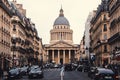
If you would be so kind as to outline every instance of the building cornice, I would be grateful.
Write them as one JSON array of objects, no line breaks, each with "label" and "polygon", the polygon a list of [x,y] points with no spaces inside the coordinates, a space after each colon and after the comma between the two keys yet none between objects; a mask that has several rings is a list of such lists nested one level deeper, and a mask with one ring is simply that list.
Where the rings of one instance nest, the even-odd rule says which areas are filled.
[{"label": "building cornice", "polygon": [[1,0],[0,2],[0,7],[11,17],[12,17],[12,13],[11,12],[7,7]]}]

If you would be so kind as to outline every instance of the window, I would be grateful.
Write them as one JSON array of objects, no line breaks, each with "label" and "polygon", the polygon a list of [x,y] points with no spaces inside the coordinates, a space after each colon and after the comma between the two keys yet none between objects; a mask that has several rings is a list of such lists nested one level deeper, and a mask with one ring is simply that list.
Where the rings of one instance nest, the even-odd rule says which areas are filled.
[{"label": "window", "polygon": [[106,20],[106,16],[105,14],[103,19]]},{"label": "window", "polygon": [[107,52],[107,45],[104,45],[104,52]]},{"label": "window", "polygon": [[108,25],[104,24],[104,30],[102,31],[107,31],[107,26]]},{"label": "window", "polygon": [[16,31],[16,25],[13,25],[13,30]]},{"label": "window", "polygon": [[104,40],[107,40],[107,34],[104,34]]}]

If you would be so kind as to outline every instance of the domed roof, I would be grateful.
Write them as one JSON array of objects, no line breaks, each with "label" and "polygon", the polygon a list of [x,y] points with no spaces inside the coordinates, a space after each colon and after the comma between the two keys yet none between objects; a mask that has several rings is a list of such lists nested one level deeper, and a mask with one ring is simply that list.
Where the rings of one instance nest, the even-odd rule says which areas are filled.
[{"label": "domed roof", "polygon": [[69,26],[69,21],[65,18],[63,13],[63,9],[61,9],[60,12],[59,17],[55,20],[54,25],[65,25]]}]

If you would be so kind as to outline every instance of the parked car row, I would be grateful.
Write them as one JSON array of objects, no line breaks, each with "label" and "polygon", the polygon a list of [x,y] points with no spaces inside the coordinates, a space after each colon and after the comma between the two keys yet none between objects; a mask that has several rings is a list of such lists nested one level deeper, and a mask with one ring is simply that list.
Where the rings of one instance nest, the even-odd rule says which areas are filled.
[{"label": "parked car row", "polygon": [[59,64],[48,63],[44,65],[43,66],[44,70],[46,68],[61,68],[62,66],[63,65]]},{"label": "parked car row", "polygon": [[84,65],[77,65],[79,66],[75,69],[78,71],[84,72],[88,72],[90,70],[90,66]]},{"label": "parked car row", "polygon": [[69,64],[64,64],[64,67],[65,71],[72,71],[77,69],[78,65],[79,64],[71,63],[67,63]]},{"label": "parked car row", "polygon": [[8,71],[7,80],[19,79],[22,78],[22,76],[27,75],[28,75],[29,78],[43,78],[44,76],[42,69],[42,68],[37,65],[31,65],[33,66],[28,66],[18,67],[14,67],[12,68]]},{"label": "parked car row", "polygon": [[110,69],[97,67],[91,67],[89,72],[88,73],[88,77],[89,77],[94,80],[118,80],[116,77],[115,73]]},{"label": "parked car row", "polygon": [[78,65],[76,69],[78,71],[83,72],[87,72],[88,76],[89,77],[93,80],[119,80],[118,76],[119,77],[120,76],[116,75],[116,72],[115,71],[111,69],[106,67],[107,68],[94,67],[93,65],[92,67],[85,65]]}]

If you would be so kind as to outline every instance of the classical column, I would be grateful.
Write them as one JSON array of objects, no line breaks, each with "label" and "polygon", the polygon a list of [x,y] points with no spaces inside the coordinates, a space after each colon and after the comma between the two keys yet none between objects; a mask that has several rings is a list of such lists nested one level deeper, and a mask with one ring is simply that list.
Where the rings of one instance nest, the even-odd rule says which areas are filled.
[{"label": "classical column", "polygon": [[52,61],[54,61],[54,50],[52,50]]},{"label": "classical column", "polygon": [[71,61],[71,54],[69,49],[69,64]]},{"label": "classical column", "polygon": [[60,62],[60,50],[58,50],[58,65]]},{"label": "classical column", "polygon": [[63,50],[63,65],[65,62],[65,50]]}]

